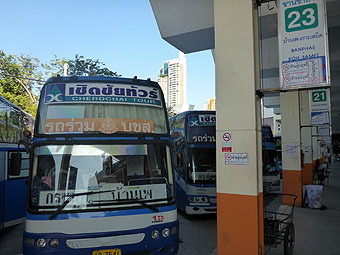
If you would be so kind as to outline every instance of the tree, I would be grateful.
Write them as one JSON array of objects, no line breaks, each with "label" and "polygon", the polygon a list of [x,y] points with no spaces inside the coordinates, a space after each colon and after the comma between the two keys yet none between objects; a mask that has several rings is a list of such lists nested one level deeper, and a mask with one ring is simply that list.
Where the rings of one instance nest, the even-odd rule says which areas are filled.
[{"label": "tree", "polygon": [[64,64],[68,63],[68,75],[103,76],[118,77],[119,75],[105,67],[103,63],[98,60],[86,59],[82,56],[76,55],[74,60],[60,59],[55,56],[49,63],[43,64],[36,58],[29,56],[22,55],[18,56],[14,55],[6,55],[5,51],[0,50],[0,95],[35,117],[38,104],[38,98],[33,91],[43,84],[46,79],[52,76],[63,75]]},{"label": "tree", "polygon": [[67,63],[68,67],[67,74],[69,76],[75,75],[80,76],[98,76],[117,77],[121,76],[107,68],[106,68],[104,63],[98,60],[86,59],[82,56],[76,54],[74,59],[58,59],[55,55],[53,60],[51,60],[49,64],[44,64],[42,65],[50,76],[63,75],[64,64]]},{"label": "tree", "polygon": [[43,83],[42,78],[42,74],[39,70],[40,66],[39,60],[28,55],[27,56],[23,55],[18,56],[14,55],[6,55],[4,51],[0,50],[0,95],[27,112],[35,117],[38,104],[38,100],[36,95],[34,94],[33,90]]},{"label": "tree", "polygon": [[75,60],[69,60],[68,63],[68,75],[80,75],[99,76],[103,76],[116,77],[121,76],[114,72],[105,67],[101,67],[101,65],[106,65],[98,60],[86,59],[84,59],[84,57],[77,54],[75,56]]},{"label": "tree", "polygon": [[58,75],[62,76],[63,74],[64,65],[68,63],[69,62],[65,59],[60,59],[55,55],[54,54],[54,59],[50,60],[49,63],[42,63],[42,67],[44,70],[46,79],[48,79],[50,77],[54,77]]}]

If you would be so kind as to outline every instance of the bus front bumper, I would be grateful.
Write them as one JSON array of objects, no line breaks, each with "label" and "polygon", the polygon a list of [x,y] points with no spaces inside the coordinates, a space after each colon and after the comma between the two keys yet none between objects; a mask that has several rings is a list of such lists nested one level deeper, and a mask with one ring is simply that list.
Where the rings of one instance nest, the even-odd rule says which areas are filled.
[{"label": "bus front bumper", "polygon": [[[106,232],[108,233],[74,234],[50,233],[46,234],[42,233],[41,234],[24,232],[23,244],[24,250],[24,255],[39,254],[56,254],[79,255],[86,254],[99,255],[103,254],[112,255],[128,255],[132,254],[155,255],[168,255],[177,254],[179,241],[179,226],[178,221],[167,223],[136,230],[126,231]],[[169,232],[167,237],[164,232]],[[158,231],[158,236],[154,233]]]},{"label": "bus front bumper", "polygon": [[185,206],[186,214],[216,214],[217,210],[217,207],[211,206],[207,207],[195,206]]}]

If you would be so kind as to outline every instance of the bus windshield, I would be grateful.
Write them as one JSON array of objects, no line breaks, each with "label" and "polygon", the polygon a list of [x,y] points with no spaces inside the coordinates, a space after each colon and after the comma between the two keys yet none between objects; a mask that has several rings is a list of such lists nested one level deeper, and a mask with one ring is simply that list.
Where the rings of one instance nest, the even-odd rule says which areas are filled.
[{"label": "bus windshield", "polygon": [[216,148],[189,148],[189,178],[190,182],[195,183],[209,183],[216,184]]},{"label": "bus windshield", "polygon": [[[61,205],[67,199],[69,195],[91,191],[99,193],[76,197],[63,209],[65,210],[105,209],[136,206],[136,200],[154,203],[165,203],[174,197],[173,179],[171,170],[170,149],[167,145],[149,144],[121,144],[119,145],[56,145],[40,146],[35,148],[31,185],[30,204],[31,208],[40,211],[50,211]],[[120,204],[119,201],[126,201]]]},{"label": "bus windshield", "polygon": [[[166,123],[167,117],[160,99],[160,92],[158,88],[143,86],[137,87],[118,84],[111,84],[90,82],[86,83],[49,84],[45,86],[41,94],[39,110],[39,120],[37,134],[95,134],[113,134],[118,132],[131,133],[142,133],[165,134],[168,132]],[[79,93],[83,93],[82,97]]]}]

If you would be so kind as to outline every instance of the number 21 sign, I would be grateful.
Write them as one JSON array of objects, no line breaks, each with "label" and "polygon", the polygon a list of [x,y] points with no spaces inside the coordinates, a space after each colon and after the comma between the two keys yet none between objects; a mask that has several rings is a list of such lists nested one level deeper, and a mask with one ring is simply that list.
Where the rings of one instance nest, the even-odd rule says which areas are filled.
[{"label": "number 21 sign", "polygon": [[330,123],[331,118],[330,113],[330,97],[329,88],[325,88],[327,89],[323,89],[311,90],[309,91],[310,97],[310,104],[311,120],[311,124],[314,125],[329,125]]}]

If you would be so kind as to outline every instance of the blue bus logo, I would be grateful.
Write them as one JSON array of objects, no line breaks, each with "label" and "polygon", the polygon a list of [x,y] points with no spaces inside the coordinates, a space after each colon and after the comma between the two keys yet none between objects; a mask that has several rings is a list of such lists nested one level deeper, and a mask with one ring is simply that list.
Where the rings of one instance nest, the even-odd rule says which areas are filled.
[{"label": "blue bus logo", "polygon": [[56,84],[52,85],[48,85],[46,89],[46,92],[45,103],[62,102],[64,101],[65,95],[65,85],[63,84]]}]

